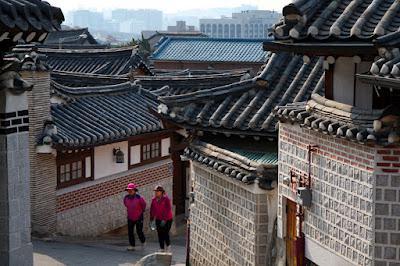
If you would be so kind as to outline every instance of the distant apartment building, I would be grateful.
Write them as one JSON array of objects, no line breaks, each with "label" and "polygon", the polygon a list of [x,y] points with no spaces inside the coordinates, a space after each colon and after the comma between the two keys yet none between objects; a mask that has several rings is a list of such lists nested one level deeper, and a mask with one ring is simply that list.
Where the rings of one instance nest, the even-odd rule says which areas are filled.
[{"label": "distant apartment building", "polygon": [[143,30],[158,30],[162,29],[163,23],[163,12],[158,10],[148,9],[131,10],[127,9],[117,9],[112,11],[112,20],[120,24],[120,31],[122,32],[139,33]]},{"label": "distant apartment building", "polygon": [[281,14],[274,11],[260,10],[250,10],[246,11],[243,11],[239,13],[233,13],[231,17],[223,17],[216,19],[200,19],[200,31],[213,38],[243,38],[260,39],[268,37],[268,30],[273,24],[277,22],[281,15]]},{"label": "distant apartment building", "polygon": [[176,25],[172,26],[168,26],[167,29],[168,32],[194,32],[196,30],[195,27],[195,26],[186,25],[186,21],[176,21]]},{"label": "distant apartment building", "polygon": [[72,23],[71,21],[72,26],[79,27],[89,28],[89,30],[97,30],[113,32],[119,31],[119,25],[117,22],[110,20],[105,19],[103,13],[99,12],[96,12],[88,10],[77,10],[71,13]]}]

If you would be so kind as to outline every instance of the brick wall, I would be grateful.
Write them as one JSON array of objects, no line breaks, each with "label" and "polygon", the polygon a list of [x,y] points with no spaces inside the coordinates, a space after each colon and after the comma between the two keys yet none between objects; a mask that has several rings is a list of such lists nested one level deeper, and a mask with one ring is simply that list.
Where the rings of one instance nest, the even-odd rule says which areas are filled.
[{"label": "brick wall", "polygon": [[268,239],[269,235],[275,234],[272,229],[275,219],[274,210],[272,206],[276,206],[276,191],[266,191],[259,188],[257,184],[247,185],[234,180],[197,163],[193,163],[195,202],[191,207],[190,215],[191,223],[190,261],[192,265],[268,265],[267,261],[272,262],[271,253],[272,247]]},{"label": "brick wall", "polygon": [[[133,170],[129,171],[123,176],[109,179],[107,178],[97,180],[93,185],[83,183],[81,188],[73,190],[69,189],[64,193],[62,189],[58,194],[57,199],[57,232],[65,235],[76,236],[94,236],[117,228],[126,224],[126,210],[122,202],[123,198],[125,194],[124,190],[127,184],[133,182],[139,186],[139,193],[145,197],[149,210],[152,196],[154,195],[153,188],[159,184],[164,186],[169,196],[172,198],[172,166],[170,161],[163,161],[140,171]],[[148,209],[145,216],[145,224],[148,224]]]},{"label": "brick wall", "polygon": [[44,125],[44,121],[50,117],[50,76],[49,72],[21,72],[22,78],[34,85],[33,91],[28,92],[29,124],[29,143],[30,173],[31,201],[32,233],[37,234],[50,234],[55,232],[56,226],[56,197],[55,193],[56,187],[56,158],[51,154],[36,154],[36,144],[37,138],[42,131]]},{"label": "brick wall", "polygon": [[[283,179],[290,176],[290,171],[307,176],[309,167],[307,145],[318,145],[317,150],[312,156],[312,180],[311,184],[312,194],[312,207],[305,210],[303,230],[307,239],[311,240],[337,256],[355,265],[372,265],[374,258],[374,185],[375,149],[367,146],[340,139],[310,130],[301,128],[297,125],[281,124],[279,136],[279,189],[278,212],[278,234],[282,239],[285,235],[285,212],[283,212],[286,198],[296,201],[295,188],[284,185]],[[327,261],[328,265],[336,265],[331,261]]]},{"label": "brick wall", "polygon": [[375,266],[400,266],[400,175],[399,171],[400,167],[400,149],[388,148],[378,148],[376,155],[376,178],[375,201]]}]

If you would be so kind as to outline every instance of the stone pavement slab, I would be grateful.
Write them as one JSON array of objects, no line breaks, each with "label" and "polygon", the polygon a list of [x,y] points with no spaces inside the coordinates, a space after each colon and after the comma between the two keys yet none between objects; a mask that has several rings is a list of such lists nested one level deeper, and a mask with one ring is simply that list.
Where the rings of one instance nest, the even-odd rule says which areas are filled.
[{"label": "stone pavement slab", "polygon": [[[127,240],[122,238],[115,239],[77,240],[73,241],[69,240],[64,241],[60,240],[48,242],[40,240],[33,240],[34,254],[34,266],[57,266],[61,265],[86,266],[132,266],[143,257],[147,255],[155,252],[159,250],[158,243],[153,239],[148,241],[143,249],[139,246],[133,251],[126,251],[127,245]],[[184,239],[176,238],[172,238],[172,254],[173,252],[172,264],[185,264],[186,252]]]}]

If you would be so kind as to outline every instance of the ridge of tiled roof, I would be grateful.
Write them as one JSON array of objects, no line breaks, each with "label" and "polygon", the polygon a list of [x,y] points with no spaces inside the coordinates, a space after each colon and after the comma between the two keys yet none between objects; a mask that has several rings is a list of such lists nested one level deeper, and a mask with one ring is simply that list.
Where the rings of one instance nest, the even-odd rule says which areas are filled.
[{"label": "ridge of tiled roof", "polygon": [[273,189],[275,183],[277,178],[277,164],[266,164],[257,162],[247,158],[239,154],[208,143],[197,140],[184,150],[184,156],[190,159],[213,169],[240,182],[247,184],[252,184],[256,182],[262,189]]},{"label": "ridge of tiled roof", "polygon": [[220,87],[202,90],[181,95],[168,96],[159,98],[162,103],[158,108],[158,112],[166,119],[184,127],[195,128],[208,131],[248,135],[276,136],[276,120],[272,112],[275,107],[289,103],[306,101],[312,93],[323,91],[324,83],[324,73],[322,59],[317,57],[311,58],[310,62],[304,64],[302,56],[293,56],[288,53],[271,54],[266,65],[259,76]]},{"label": "ridge of tiled roof", "polygon": [[208,38],[194,37],[196,38],[186,37],[167,37],[160,41],[157,49],[150,58],[151,60],[168,61],[199,61],[222,62],[240,62],[261,63],[265,62],[265,57],[267,52],[263,50],[263,40],[245,39],[228,39]]},{"label": "ridge of tiled roof", "polygon": [[72,87],[86,87],[104,85],[113,85],[127,82],[130,79],[125,75],[117,76],[119,75],[108,75],[92,74],[78,73],[62,72],[53,71],[51,74],[51,80],[62,85]]},{"label": "ridge of tiled roof", "polygon": [[51,66],[54,71],[58,71],[76,73],[99,74],[106,75],[128,75],[131,69],[141,68],[148,73],[152,72],[137,52],[136,47],[124,47],[122,48],[98,49],[87,49],[83,50],[79,49],[75,50],[69,49],[54,49],[40,48],[39,52],[46,54],[48,58],[47,62]]},{"label": "ridge of tiled roof", "polygon": [[66,86],[58,83],[52,79],[51,84],[51,93],[55,95],[59,96],[64,99],[70,101],[83,97],[91,96],[104,95],[118,94],[130,92],[135,91],[133,92],[138,92],[140,87],[130,82],[126,82],[117,84],[99,85],[95,86],[75,87]]},{"label": "ridge of tiled roof", "polygon": [[296,41],[304,40],[325,41],[329,40],[370,41],[376,38],[398,30],[400,26],[400,2],[396,0],[296,0],[283,8],[283,14],[284,18],[274,26],[274,35],[277,40],[284,40],[288,39]]},{"label": "ridge of tiled roof", "polygon": [[400,119],[400,108],[392,106],[382,110],[367,110],[329,100],[317,94],[313,94],[311,100],[307,102],[289,104],[284,106],[280,106],[275,109],[275,113],[278,119],[283,123],[287,122],[300,124],[300,126],[320,132],[364,144],[367,143],[374,143],[382,145],[400,143],[398,123]]},{"label": "ridge of tiled roof", "polygon": [[103,95],[88,96],[76,98],[72,101],[65,104],[58,104],[52,105],[51,111],[53,127],[50,127],[46,132],[46,127],[39,140],[39,144],[43,144],[51,139],[53,145],[59,145],[65,148],[73,148],[104,144],[124,140],[131,136],[162,130],[162,125],[159,119],[149,112],[149,108],[155,108],[157,105],[156,101],[135,91],[129,90],[123,93],[107,93]]},{"label": "ridge of tiled roof", "polygon": [[[59,45],[60,39],[63,38],[62,45],[69,44],[82,44],[86,41],[93,45],[99,44],[98,43],[91,34],[88,29],[89,28],[80,28],[78,29],[74,29],[62,30],[54,32],[49,33],[47,37],[44,42],[44,45],[50,45],[52,44]],[[80,37],[83,33],[84,34],[88,37],[84,38],[80,38]]]},{"label": "ridge of tiled roof", "polygon": [[0,0],[0,27],[2,31],[0,35],[0,42],[7,41],[17,42],[22,37],[26,42],[38,41],[40,42],[44,40],[49,32],[61,29],[61,24],[64,20],[63,14],[60,8],[52,6],[47,2],[39,0],[14,0],[12,1]]},{"label": "ridge of tiled roof", "polygon": [[236,82],[240,80],[248,75],[246,71],[227,71],[226,73],[205,75],[177,76],[148,76],[136,77],[136,83],[141,85],[145,89],[149,91],[158,96],[166,96],[184,94],[201,90],[208,89],[212,88],[216,86],[220,86],[230,84]]}]

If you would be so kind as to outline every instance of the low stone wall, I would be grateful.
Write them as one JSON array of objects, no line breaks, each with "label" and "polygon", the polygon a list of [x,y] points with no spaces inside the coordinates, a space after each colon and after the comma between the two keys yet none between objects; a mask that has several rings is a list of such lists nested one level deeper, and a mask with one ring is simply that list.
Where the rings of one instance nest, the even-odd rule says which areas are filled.
[{"label": "low stone wall", "polygon": [[260,189],[257,184],[248,185],[230,178],[202,165],[192,162],[194,183],[195,201],[191,208],[190,216],[191,222],[190,241],[190,265],[269,265],[273,263],[272,244],[276,235],[274,224],[276,219],[277,191],[268,191]]},{"label": "low stone wall", "polygon": [[[148,213],[150,208],[151,200],[154,194],[153,189],[158,184],[164,186],[169,196],[172,197],[172,168],[171,161],[167,160],[150,165],[143,169],[129,171],[122,175],[102,179],[93,181],[94,185],[80,184],[85,187],[70,189],[59,190],[57,198],[57,232],[64,235],[75,236],[95,236],[115,229],[127,224],[126,210],[123,204],[123,199],[126,194],[124,190],[128,183],[133,182],[139,186],[139,192],[145,199],[147,203],[147,208],[145,216],[145,225],[147,225],[149,217]],[[145,226],[146,231],[149,226]]]}]

